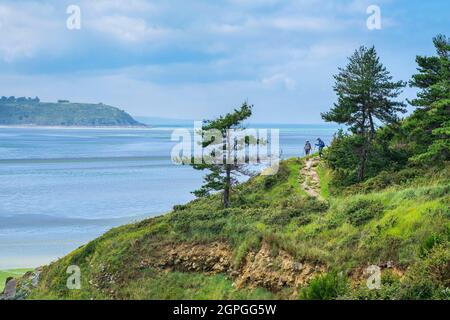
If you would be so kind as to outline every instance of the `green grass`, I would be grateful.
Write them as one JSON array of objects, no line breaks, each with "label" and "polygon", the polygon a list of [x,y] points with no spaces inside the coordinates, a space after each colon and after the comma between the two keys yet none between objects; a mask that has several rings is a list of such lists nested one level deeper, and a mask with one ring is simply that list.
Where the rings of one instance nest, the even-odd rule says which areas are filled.
[{"label": "green grass", "polygon": [[317,167],[317,172],[319,176],[320,182],[320,193],[323,198],[328,200],[330,196],[329,185],[330,185],[331,177],[331,170],[327,168],[325,164],[322,161]]},{"label": "green grass", "polygon": [[274,295],[269,291],[260,288],[239,290],[234,287],[231,280],[223,275],[217,275],[207,276],[202,274],[198,274],[177,272],[173,272],[165,275],[153,274],[145,275],[141,278],[131,281],[124,291],[124,299],[175,299],[184,300],[188,299],[201,300],[227,300],[231,299],[236,300],[262,300],[273,299]]},{"label": "green grass", "polygon": [[4,288],[5,282],[7,278],[12,277],[17,278],[21,276],[27,272],[33,270],[31,269],[11,269],[9,270],[0,270],[0,292],[2,292]]}]

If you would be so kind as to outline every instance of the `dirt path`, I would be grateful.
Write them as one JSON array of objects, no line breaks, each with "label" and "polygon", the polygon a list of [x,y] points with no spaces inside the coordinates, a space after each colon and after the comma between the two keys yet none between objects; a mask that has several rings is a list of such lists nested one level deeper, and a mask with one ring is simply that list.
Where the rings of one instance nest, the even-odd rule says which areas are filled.
[{"label": "dirt path", "polygon": [[320,191],[320,182],[319,177],[317,173],[316,168],[319,163],[319,158],[315,157],[314,158],[310,157],[310,158],[306,160],[305,166],[300,170],[300,175],[305,179],[301,185],[301,186],[309,196],[314,197],[321,198]]}]

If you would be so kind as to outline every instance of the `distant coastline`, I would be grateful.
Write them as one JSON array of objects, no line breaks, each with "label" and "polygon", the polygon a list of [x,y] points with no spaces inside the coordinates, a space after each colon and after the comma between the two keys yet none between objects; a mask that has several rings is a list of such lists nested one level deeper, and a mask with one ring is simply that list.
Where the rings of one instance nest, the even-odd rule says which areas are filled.
[{"label": "distant coastline", "polygon": [[75,127],[79,128],[84,127],[91,127],[95,128],[108,127],[117,127],[122,128],[135,127],[142,128],[148,126],[137,121],[130,115],[122,109],[101,103],[85,103],[71,102],[68,100],[59,100],[56,102],[41,102],[38,97],[33,98],[19,97],[10,97],[2,96],[0,99],[0,126],[19,126],[23,128],[39,126],[42,127],[58,127],[62,128]]},{"label": "distant coastline", "polygon": [[80,130],[97,129],[101,130],[102,129],[109,130],[118,129],[116,130],[125,129],[133,129],[140,130],[153,129],[155,126],[149,125],[142,124],[144,125],[122,126],[65,126],[57,125],[59,126],[37,125],[0,125],[0,129],[57,129],[67,129]]}]

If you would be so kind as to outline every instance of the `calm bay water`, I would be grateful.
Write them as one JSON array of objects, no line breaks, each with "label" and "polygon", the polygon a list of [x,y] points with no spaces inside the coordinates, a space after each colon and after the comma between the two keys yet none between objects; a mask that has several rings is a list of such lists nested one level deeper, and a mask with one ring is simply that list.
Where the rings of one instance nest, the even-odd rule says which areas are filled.
[{"label": "calm bay water", "polygon": [[[190,192],[200,186],[202,173],[185,166],[178,166],[171,163],[170,152],[175,143],[170,138],[173,127],[162,127],[147,129],[61,129],[29,128],[0,128],[0,269],[32,267],[48,263],[98,236],[112,227],[169,211],[173,206],[194,199]],[[301,155],[305,140],[313,141],[320,136],[328,144],[337,127],[324,125],[269,125],[255,127],[279,128],[283,158]]]}]

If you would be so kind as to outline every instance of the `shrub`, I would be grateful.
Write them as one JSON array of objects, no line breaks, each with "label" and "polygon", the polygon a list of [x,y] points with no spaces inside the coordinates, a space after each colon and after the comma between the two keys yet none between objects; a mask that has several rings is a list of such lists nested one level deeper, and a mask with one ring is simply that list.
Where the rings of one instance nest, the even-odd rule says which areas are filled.
[{"label": "shrub", "polygon": [[395,275],[391,270],[387,269],[382,272],[381,279],[381,287],[378,289],[369,289],[365,281],[364,281],[357,287],[353,290],[346,296],[344,298],[348,299],[365,300],[392,300],[396,298],[400,289],[401,282],[400,281],[400,276]]},{"label": "shrub", "polygon": [[319,212],[323,212],[327,210],[329,206],[327,202],[321,201],[316,198],[312,197],[301,197],[297,195],[289,197],[281,203],[283,208],[290,208],[298,210],[296,211]]},{"label": "shrub", "polygon": [[285,181],[288,179],[290,172],[288,165],[286,162],[281,162],[279,166],[278,172],[274,175],[265,176],[264,183],[264,187],[266,190],[271,188],[277,184]]},{"label": "shrub", "polygon": [[436,245],[445,243],[445,241],[447,241],[446,237],[440,234],[433,233],[433,234],[427,237],[422,243],[419,249],[419,256],[424,257],[433,249]]},{"label": "shrub", "polygon": [[180,211],[184,210],[188,208],[188,205],[174,205],[173,207],[173,211]]},{"label": "shrub", "polygon": [[383,211],[384,207],[382,203],[378,201],[366,199],[359,199],[349,203],[347,207],[345,208],[343,213],[350,224],[357,226],[364,224],[373,218],[379,215]]},{"label": "shrub", "polygon": [[349,288],[348,281],[346,277],[335,272],[331,272],[324,275],[318,276],[311,280],[310,284],[305,288],[300,291],[300,299],[307,300],[331,300],[336,299],[346,294]]},{"label": "shrub", "polygon": [[428,174],[423,169],[416,167],[412,167],[408,168],[400,169],[394,168],[390,168],[387,170],[382,171],[375,176],[370,178],[363,182],[359,183],[346,187],[343,193],[346,194],[365,193],[369,193],[375,191],[379,191],[391,186],[402,185],[406,185],[414,181],[420,176],[424,176]]},{"label": "shrub", "polygon": [[450,248],[448,243],[436,245],[431,249],[425,258],[414,264],[405,276],[398,298],[403,299],[450,299]]},{"label": "shrub", "polygon": [[284,209],[273,209],[275,210],[270,210],[268,214],[263,217],[262,221],[267,224],[270,225],[279,226],[283,226],[289,223],[292,217],[292,212],[288,210]]}]

